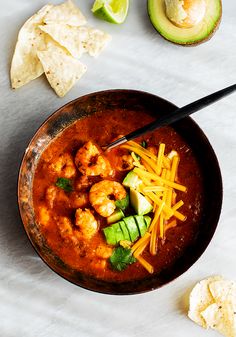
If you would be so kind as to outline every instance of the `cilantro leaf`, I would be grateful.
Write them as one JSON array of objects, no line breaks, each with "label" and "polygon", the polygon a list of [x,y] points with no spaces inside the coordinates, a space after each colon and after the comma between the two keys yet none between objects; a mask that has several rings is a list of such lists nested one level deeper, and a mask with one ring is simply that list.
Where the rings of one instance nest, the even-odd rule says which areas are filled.
[{"label": "cilantro leaf", "polygon": [[73,190],[71,181],[69,180],[71,179],[63,178],[58,178],[55,184],[58,187],[66,191],[67,192],[71,192]]},{"label": "cilantro leaf", "polygon": [[122,270],[126,269],[128,265],[133,263],[137,261],[136,260],[133,256],[131,252],[131,249],[129,249],[121,247],[116,247],[118,248],[115,248],[112,255],[109,260],[110,260],[111,265],[114,270],[122,271]]},{"label": "cilantro leaf", "polygon": [[146,148],[147,146],[147,142],[146,141],[142,141],[141,144],[142,147]]},{"label": "cilantro leaf", "polygon": [[129,205],[129,194],[127,193],[126,197],[120,200],[116,200],[115,203],[116,207],[122,210],[123,211],[125,211]]}]

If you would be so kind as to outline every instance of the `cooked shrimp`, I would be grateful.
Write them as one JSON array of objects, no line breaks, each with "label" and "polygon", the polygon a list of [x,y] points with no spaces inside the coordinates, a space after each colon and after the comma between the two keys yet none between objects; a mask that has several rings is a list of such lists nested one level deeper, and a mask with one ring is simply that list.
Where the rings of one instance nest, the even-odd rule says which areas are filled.
[{"label": "cooked shrimp", "polygon": [[71,192],[70,195],[70,204],[71,208],[82,208],[88,205],[89,201],[89,196],[87,192]]},{"label": "cooked shrimp", "polygon": [[76,169],[75,165],[73,161],[73,157],[68,153],[64,153],[66,154],[62,154],[53,161],[49,166],[49,170],[50,170],[55,174],[56,174],[61,177],[67,178],[71,178],[75,176],[76,174]]},{"label": "cooked shrimp", "polygon": [[89,180],[88,176],[84,175],[83,175],[77,179],[76,180],[74,186],[75,186],[75,190],[78,191],[85,190],[92,186],[93,182]]},{"label": "cooked shrimp", "polygon": [[131,155],[127,154],[125,154],[117,158],[117,162],[115,166],[117,170],[122,171],[132,170],[134,167],[133,163],[133,159]]},{"label": "cooked shrimp", "polygon": [[75,217],[75,224],[78,228],[80,237],[86,239],[91,239],[93,236],[98,230],[98,224],[93,214],[92,213],[89,209],[81,210],[83,209],[79,208],[76,210]]},{"label": "cooked shrimp", "polygon": [[107,158],[103,155],[102,154],[100,149],[90,141],[86,143],[85,142],[84,146],[79,149],[77,153],[75,158],[75,162],[80,172],[85,175],[90,176],[99,176],[104,177],[109,176],[113,174],[113,171],[109,162]]},{"label": "cooked shrimp", "polygon": [[88,192],[70,192],[70,194],[67,193],[63,190],[53,185],[52,185],[47,188],[45,195],[45,199],[47,203],[50,208],[54,208],[55,206],[70,208],[75,209],[80,207],[84,207],[89,204],[89,199]]},{"label": "cooked shrimp", "polygon": [[[94,208],[101,216],[106,217],[110,216],[114,211],[116,207],[115,200],[118,200],[120,200],[126,197],[126,191],[123,186],[119,183],[115,181],[105,180],[103,180],[93,185],[89,193],[89,199],[91,204]],[[115,199],[114,201],[110,198],[112,197]]]},{"label": "cooked shrimp", "polygon": [[52,185],[48,187],[45,194],[45,200],[46,200],[49,207],[52,208],[54,207],[56,203],[59,204],[59,203],[64,205],[64,208],[66,204],[69,208],[69,198],[67,194],[61,189],[53,185]]},{"label": "cooked shrimp", "polygon": [[73,236],[73,229],[72,224],[69,218],[62,216],[56,218],[58,228],[59,228],[60,233],[63,238],[67,238]]},{"label": "cooked shrimp", "polygon": [[75,234],[75,230],[73,229],[73,225],[71,221],[68,217],[62,216],[57,216],[59,217],[55,217],[55,218],[59,232],[61,236],[64,240],[68,242],[72,242],[74,244],[78,244],[78,239]]},{"label": "cooked shrimp", "polygon": [[112,255],[113,249],[104,245],[100,244],[95,250],[95,255],[97,256],[93,259],[92,264],[93,268],[96,269],[104,270],[107,264],[107,259]]},{"label": "cooked shrimp", "polygon": [[91,267],[94,269],[101,270],[99,271],[104,271],[107,265],[107,260],[105,259],[93,259],[95,260],[91,261]]},{"label": "cooked shrimp", "polygon": [[106,259],[110,257],[111,256],[113,251],[112,248],[108,247],[104,245],[100,245],[96,248],[95,253],[99,258],[101,258]]},{"label": "cooked shrimp", "polygon": [[47,226],[50,220],[51,216],[50,212],[47,207],[43,206],[42,206],[40,207],[39,208],[39,221],[41,225],[46,226]]},{"label": "cooked shrimp", "polygon": [[[114,168],[117,170],[121,171],[132,170],[134,166],[133,163],[133,159],[129,151],[123,148],[117,147],[116,148],[109,150],[108,150],[107,154],[109,159],[112,163]],[[123,136],[119,136],[113,140],[111,141],[114,141]]]},{"label": "cooked shrimp", "polygon": [[55,199],[57,195],[57,187],[52,185],[53,186],[49,186],[46,190],[45,196],[45,200],[46,200],[50,208],[53,208]]}]

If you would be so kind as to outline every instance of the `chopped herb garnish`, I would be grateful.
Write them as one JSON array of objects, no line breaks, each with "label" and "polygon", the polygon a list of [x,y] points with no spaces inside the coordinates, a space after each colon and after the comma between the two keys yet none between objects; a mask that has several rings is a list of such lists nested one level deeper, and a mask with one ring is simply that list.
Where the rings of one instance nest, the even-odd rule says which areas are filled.
[{"label": "chopped herb garnish", "polygon": [[141,144],[142,147],[146,148],[147,146],[147,142],[146,141],[142,141]]},{"label": "chopped herb garnish", "polygon": [[69,180],[71,179],[63,178],[58,178],[55,184],[58,187],[66,191],[67,192],[71,192],[73,190],[71,181]]},{"label": "chopped herb garnish", "polygon": [[116,200],[115,203],[116,207],[122,210],[123,211],[125,211],[129,205],[129,194],[127,193],[126,197],[120,200]]},{"label": "chopped herb garnish", "polygon": [[110,260],[111,265],[114,270],[121,271],[127,268],[127,266],[135,262],[136,262],[136,260],[133,256],[131,250],[132,249],[129,249],[121,247],[116,247],[118,248],[115,248],[112,255],[109,260]]}]

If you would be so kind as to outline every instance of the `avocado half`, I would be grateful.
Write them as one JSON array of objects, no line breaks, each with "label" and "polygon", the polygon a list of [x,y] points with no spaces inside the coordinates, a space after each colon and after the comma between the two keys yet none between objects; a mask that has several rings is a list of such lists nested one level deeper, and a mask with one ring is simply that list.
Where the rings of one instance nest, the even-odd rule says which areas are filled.
[{"label": "avocado half", "polygon": [[195,26],[191,28],[180,28],[176,26],[170,21],[166,15],[165,4],[165,0],[148,0],[148,13],[151,21],[154,27],[164,38],[173,43],[187,46],[200,44],[210,39],[219,26],[221,20],[222,12],[222,5],[221,0],[206,0],[206,12],[204,17],[202,21]]}]

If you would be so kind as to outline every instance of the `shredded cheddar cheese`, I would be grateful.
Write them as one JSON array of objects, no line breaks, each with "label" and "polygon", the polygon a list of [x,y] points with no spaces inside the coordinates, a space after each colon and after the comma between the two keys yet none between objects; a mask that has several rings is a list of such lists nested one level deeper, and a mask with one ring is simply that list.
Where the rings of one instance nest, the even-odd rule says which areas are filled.
[{"label": "shredded cheddar cheese", "polygon": [[175,205],[171,208],[175,211],[181,207],[184,203],[181,199],[180,201],[175,204]]},{"label": "shredded cheddar cheese", "polygon": [[157,220],[154,224],[151,236],[150,243],[150,251],[151,255],[156,255],[157,253],[158,236],[158,221],[160,220]]},{"label": "shredded cheddar cheese", "polygon": [[163,159],[165,148],[165,144],[161,143],[159,147],[158,155],[157,160],[157,169],[156,174],[159,175],[160,175],[162,169],[162,165]]},{"label": "shredded cheddar cheese", "polygon": [[146,232],[145,235],[134,244],[131,249],[132,253],[141,245],[149,239],[150,239],[150,233],[148,232]]},{"label": "shredded cheddar cheese", "polygon": [[173,220],[166,225],[165,228],[166,231],[169,229],[177,226],[177,222],[175,218],[174,220]]},{"label": "shredded cheddar cheese", "polygon": [[158,241],[160,238],[160,245],[165,241],[166,231],[178,225],[178,221],[185,221],[187,217],[178,210],[184,205],[183,199],[178,201],[178,191],[186,192],[187,188],[178,181],[178,171],[180,160],[179,154],[173,149],[169,154],[165,154],[165,143],[160,143],[158,150],[145,148],[132,140],[121,146],[130,151],[133,159],[134,168],[133,170],[138,176],[142,180],[142,184],[138,188],[139,192],[143,194],[148,201],[152,203],[153,207],[153,218],[146,234],[135,243],[131,248],[131,250],[134,256],[149,273],[153,273],[154,269],[152,265],[141,256],[148,245],[151,255],[156,255],[158,250]]},{"label": "shredded cheddar cheese", "polygon": [[155,271],[154,270],[153,266],[146,261],[143,257],[139,255],[137,258],[137,259],[144,268],[151,274]]},{"label": "shredded cheddar cheese", "polygon": [[170,181],[174,181],[176,179],[177,171],[180,159],[179,156],[174,156],[172,160],[172,164],[170,174]]},{"label": "shredded cheddar cheese", "polygon": [[150,240],[150,233],[146,233],[144,237],[139,240],[131,249],[131,250],[136,258],[138,256],[141,254],[148,244]]},{"label": "shredded cheddar cheese", "polygon": [[142,179],[142,177],[146,177],[154,181],[160,182],[158,183],[164,185],[166,185],[181,191],[186,192],[187,188],[184,186],[166,179],[165,179],[161,177],[156,174],[151,173],[139,168],[134,168],[134,172]]}]

